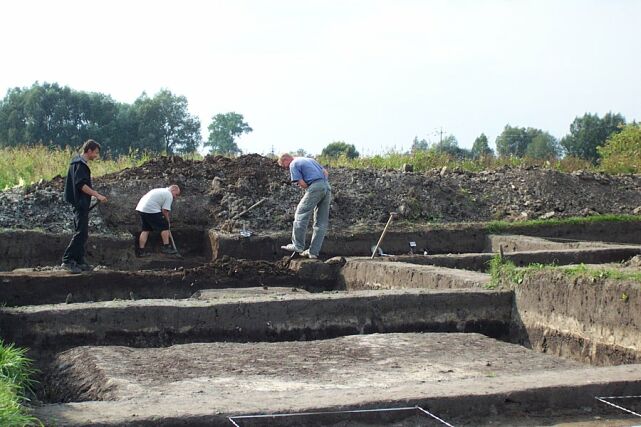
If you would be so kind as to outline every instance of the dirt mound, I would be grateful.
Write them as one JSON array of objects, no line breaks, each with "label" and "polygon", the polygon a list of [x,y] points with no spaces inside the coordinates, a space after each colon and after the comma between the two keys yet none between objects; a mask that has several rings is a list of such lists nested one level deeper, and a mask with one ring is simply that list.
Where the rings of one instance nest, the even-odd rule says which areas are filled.
[{"label": "dirt mound", "polygon": [[242,178],[257,186],[263,186],[273,181],[283,179],[283,170],[279,168],[275,161],[257,154],[249,154],[233,159],[221,156],[206,156],[202,161],[196,160],[186,160],[178,156],[162,157],[152,160],[137,168],[129,168],[119,172],[106,175],[100,178],[101,181],[108,182],[127,180],[153,179],[166,178],[179,183],[192,180],[210,180],[216,177],[225,181],[235,182]]},{"label": "dirt mound", "polygon": [[184,274],[187,278],[192,279],[202,277],[233,277],[237,279],[255,279],[261,277],[273,276],[284,277],[296,277],[295,273],[280,263],[258,260],[250,260],[231,258],[226,255],[221,258],[213,261],[203,266],[185,270]]},{"label": "dirt mound", "polygon": [[[65,179],[59,176],[50,181],[42,181],[36,184],[22,188],[15,188],[0,192],[0,228],[27,229],[36,229],[54,232],[71,232],[73,228],[73,215],[69,204],[63,201],[62,195]],[[102,217],[95,211],[89,217],[91,233],[112,233],[111,229],[105,223]]]},{"label": "dirt mound", "polygon": [[[471,172],[459,170],[436,169],[421,173],[408,173],[392,170],[357,170],[336,168],[330,170],[333,199],[330,217],[330,229],[343,230],[352,227],[379,225],[385,222],[392,211],[400,213],[400,222],[447,222],[532,219],[603,214],[631,214],[639,211],[641,204],[641,175],[609,175],[579,171],[571,174],[539,168],[505,168],[493,171]],[[302,195],[302,190],[290,184],[288,172],[278,167],[275,161],[259,155],[251,154],[232,159],[219,156],[208,156],[202,161],[185,160],[179,157],[160,157],[141,166],[96,178],[95,187],[110,198],[109,203],[100,206],[91,214],[92,232],[113,232],[132,231],[138,229],[138,219],[134,209],[140,197],[152,188],[178,183],[184,192],[174,206],[173,219],[175,227],[239,229],[243,224],[255,232],[285,230],[291,227],[296,206]],[[0,228],[42,228],[49,231],[68,231],[72,225],[70,208],[61,199],[63,178],[58,178],[22,189],[14,189],[0,193]],[[264,197],[268,200],[240,218],[234,217]]]}]

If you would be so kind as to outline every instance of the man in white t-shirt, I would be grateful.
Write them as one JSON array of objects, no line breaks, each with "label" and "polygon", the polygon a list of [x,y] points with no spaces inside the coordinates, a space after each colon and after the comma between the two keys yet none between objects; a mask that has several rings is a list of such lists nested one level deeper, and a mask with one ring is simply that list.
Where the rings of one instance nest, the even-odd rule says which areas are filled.
[{"label": "man in white t-shirt", "polygon": [[163,244],[161,252],[167,254],[176,254],[176,252],[170,244],[169,223],[170,225],[170,213],[173,200],[180,195],[180,190],[179,186],[175,184],[165,188],[157,188],[150,191],[142,197],[136,207],[141,219],[142,231],[140,234],[138,242],[138,256],[145,256],[149,255],[145,248],[150,231],[160,231]]}]

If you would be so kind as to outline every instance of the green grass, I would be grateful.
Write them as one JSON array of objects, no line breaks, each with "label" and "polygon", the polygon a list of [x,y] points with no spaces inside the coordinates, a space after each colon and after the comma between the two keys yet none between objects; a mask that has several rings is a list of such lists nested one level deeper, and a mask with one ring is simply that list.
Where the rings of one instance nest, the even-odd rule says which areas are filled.
[{"label": "green grass", "polygon": [[582,264],[570,266],[560,266],[553,264],[548,264],[532,263],[525,267],[518,267],[511,261],[504,258],[499,254],[495,254],[488,263],[488,272],[490,276],[490,281],[485,287],[489,289],[494,289],[502,285],[512,287],[520,285],[527,275],[539,270],[558,271],[570,278],[584,277],[594,279],[627,280],[641,283],[641,272],[625,270],[620,270],[616,268],[600,267],[596,267],[592,268]]},{"label": "green grass", "polygon": [[629,280],[641,282],[641,272],[627,271],[604,267],[590,268],[581,263],[580,265],[562,268],[562,271],[568,276],[573,278],[578,277],[585,277],[598,279]]},{"label": "green grass", "polygon": [[[0,149],[0,190],[16,186],[24,186],[44,180],[49,180],[58,175],[65,176],[70,162],[76,152],[69,148],[50,148],[43,146],[24,146],[20,147]],[[146,154],[140,155],[132,152],[129,156],[122,156],[117,159],[99,159],[91,163],[92,176],[99,176],[109,173],[119,171],[128,167],[136,167],[152,158]]]},{"label": "green grass", "polygon": [[463,160],[455,158],[446,154],[430,150],[417,152],[413,154],[402,153],[393,149],[385,154],[349,159],[345,156],[337,157],[318,156],[317,160],[322,164],[331,167],[342,167],[356,169],[372,168],[377,169],[398,169],[404,164],[412,164],[415,172],[423,172],[433,169],[442,169],[445,165],[449,169],[454,169],[475,172],[483,170],[493,170],[505,167],[538,167],[566,172],[572,172],[578,170],[600,171],[597,167],[585,160],[569,157],[554,161],[540,160],[528,158],[508,157],[499,158],[489,157],[476,160],[467,159]]},{"label": "green grass", "polygon": [[495,233],[508,232],[517,228],[523,228],[536,227],[544,225],[584,224],[606,222],[630,222],[637,221],[641,222],[641,216],[635,215],[608,214],[583,217],[573,217],[554,219],[537,219],[519,222],[497,221],[492,221],[487,224],[486,228],[489,233]]},{"label": "green grass", "polygon": [[[520,285],[525,277],[526,269],[517,267],[512,261],[506,259],[499,254],[495,254],[490,260],[488,273],[490,274],[490,282],[485,287],[489,289],[494,289],[505,283],[512,285]],[[536,264],[536,266],[540,266],[540,264]]]},{"label": "green grass", "polygon": [[23,405],[27,401],[26,394],[31,393],[34,382],[31,378],[35,372],[31,365],[31,360],[26,357],[26,350],[16,347],[12,344],[6,344],[0,339],[0,425],[3,426],[21,427],[26,426],[42,426],[41,422],[29,414],[27,410]]}]

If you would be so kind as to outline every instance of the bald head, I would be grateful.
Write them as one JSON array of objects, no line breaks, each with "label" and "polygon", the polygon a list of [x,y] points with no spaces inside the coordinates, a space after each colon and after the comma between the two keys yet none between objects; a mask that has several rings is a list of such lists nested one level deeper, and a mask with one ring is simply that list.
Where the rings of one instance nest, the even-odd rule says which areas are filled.
[{"label": "bald head", "polygon": [[289,168],[290,163],[292,162],[293,158],[289,153],[284,153],[279,156],[278,162],[279,166],[280,166],[284,168]]},{"label": "bald head", "polygon": [[174,199],[180,195],[181,191],[178,185],[173,184],[168,187],[169,190],[172,194],[174,198]]}]

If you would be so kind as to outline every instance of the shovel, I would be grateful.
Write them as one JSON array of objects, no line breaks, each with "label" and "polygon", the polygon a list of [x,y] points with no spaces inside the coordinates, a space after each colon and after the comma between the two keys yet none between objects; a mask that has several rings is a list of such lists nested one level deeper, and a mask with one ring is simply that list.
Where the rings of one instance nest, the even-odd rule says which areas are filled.
[{"label": "shovel", "polygon": [[176,253],[175,252],[175,256],[179,258],[183,258],[183,256],[179,253],[175,244],[175,243],[172,232],[171,231],[171,225],[169,221],[168,220],[169,230],[169,236],[172,247]]},{"label": "shovel", "polygon": [[100,201],[98,200],[95,201],[97,202],[90,206],[90,208],[88,210],[88,212],[90,212],[100,204]]},{"label": "shovel", "polygon": [[285,268],[289,268],[291,261],[299,255],[299,252],[294,251],[290,257],[288,259],[285,264]]},{"label": "shovel", "polygon": [[394,218],[396,218],[397,214],[398,213],[392,212],[390,216],[378,241],[372,252],[371,259],[373,259],[377,253],[378,250],[386,234],[388,228]]}]

